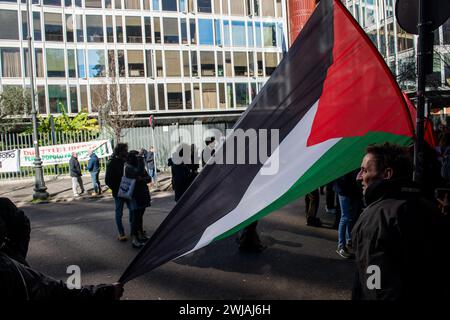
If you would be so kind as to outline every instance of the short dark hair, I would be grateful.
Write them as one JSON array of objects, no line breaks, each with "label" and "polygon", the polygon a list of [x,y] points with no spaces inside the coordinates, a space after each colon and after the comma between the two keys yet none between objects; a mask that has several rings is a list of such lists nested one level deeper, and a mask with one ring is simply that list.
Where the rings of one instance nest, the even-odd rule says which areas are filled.
[{"label": "short dark hair", "polygon": [[122,155],[126,155],[128,151],[128,145],[125,143],[119,143],[115,146],[114,151],[114,155],[117,156]]},{"label": "short dark hair", "polygon": [[366,149],[366,153],[372,155],[375,159],[375,167],[378,172],[385,170],[387,168],[393,168],[393,174],[392,178],[405,178],[412,179],[413,165],[410,154],[407,148],[399,145],[386,142],[387,143],[369,145]]}]

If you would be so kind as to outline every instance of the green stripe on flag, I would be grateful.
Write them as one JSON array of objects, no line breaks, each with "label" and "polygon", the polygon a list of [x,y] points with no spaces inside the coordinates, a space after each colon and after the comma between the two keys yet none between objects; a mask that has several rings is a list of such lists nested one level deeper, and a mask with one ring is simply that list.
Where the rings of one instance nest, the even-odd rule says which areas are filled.
[{"label": "green stripe on flag", "polygon": [[214,241],[222,239],[227,237],[242,229],[253,222],[297,199],[316,189],[321,186],[330,182],[359,167],[365,152],[366,147],[371,144],[389,142],[405,146],[409,146],[413,141],[410,137],[381,132],[370,132],[362,137],[343,138],[331,148],[301,177],[297,181],[288,191],[269,205],[245,221],[215,238]]}]

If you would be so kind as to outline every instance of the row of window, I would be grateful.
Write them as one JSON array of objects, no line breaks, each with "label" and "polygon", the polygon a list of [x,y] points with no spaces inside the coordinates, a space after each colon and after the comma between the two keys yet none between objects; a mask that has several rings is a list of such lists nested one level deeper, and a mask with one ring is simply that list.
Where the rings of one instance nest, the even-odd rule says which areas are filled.
[{"label": "row of window", "polygon": [[[98,112],[98,107],[104,105],[106,101],[115,96],[122,110],[132,112],[158,111],[162,112],[180,110],[220,110],[247,107],[251,101],[262,87],[262,83],[250,82],[238,82],[234,83],[184,83],[134,84],[113,86],[109,87],[105,84],[75,85],[37,85],[38,109],[40,114],[61,113],[63,108],[65,112],[73,113],[82,112]],[[3,89],[8,86],[4,85]]]},{"label": "row of window", "polygon": [[[123,0],[123,5],[121,0],[36,0],[32,0],[32,4],[41,4],[45,6],[59,6],[72,7],[70,6],[89,8],[121,9],[163,11],[174,12],[207,13],[241,16],[247,16],[282,17],[282,0],[141,0]],[[21,2],[26,4],[26,0],[0,0],[0,2],[13,3]]]},{"label": "row of window", "polygon": [[[190,44],[249,47],[282,47],[283,28],[282,23],[271,22],[235,21],[212,19],[197,19],[161,17],[148,17],[85,15],[87,16],[66,14],[63,27],[63,15],[56,13],[44,13],[44,32],[42,32],[41,21],[41,14],[33,11],[33,22],[34,40],[39,41],[73,42],[110,43],[139,43]],[[0,10],[0,39],[11,40],[19,40],[19,32],[17,11],[7,10]],[[27,39],[27,22],[26,11],[22,11],[22,40]]]},{"label": "row of window", "polygon": [[[107,70],[110,76],[129,77],[144,77],[155,78],[180,77],[269,77],[273,72],[278,64],[278,60],[282,58],[280,53],[266,52],[195,51],[145,50],[80,50],[68,49],[66,58],[64,49],[57,49],[49,48],[45,49],[45,65],[42,48],[35,48],[36,77],[63,78],[90,78],[107,77]],[[15,78],[22,77],[22,68],[20,52],[19,48],[0,48],[1,76],[5,78]],[[27,55],[28,49],[23,49],[23,68],[25,76],[28,77]]]}]

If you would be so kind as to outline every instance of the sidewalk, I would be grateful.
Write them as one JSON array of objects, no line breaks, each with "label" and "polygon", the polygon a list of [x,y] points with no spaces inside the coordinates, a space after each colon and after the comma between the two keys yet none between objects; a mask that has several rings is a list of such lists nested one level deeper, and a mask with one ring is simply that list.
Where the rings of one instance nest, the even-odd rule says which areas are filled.
[{"label": "sidewalk", "polygon": [[[108,199],[112,197],[112,193],[111,192],[104,182],[104,171],[100,175],[100,183],[102,186],[102,194],[97,196],[91,196],[93,189],[90,176],[87,173],[82,176],[83,182],[85,189],[85,193],[78,197],[73,197],[71,177],[67,175],[44,177],[46,187],[50,197],[46,201],[33,202],[33,197],[34,179],[10,180],[1,181],[0,197],[7,197],[19,207],[26,205],[42,203],[48,203],[63,202],[94,199],[97,201],[103,199]],[[165,172],[160,172],[158,175],[158,188],[151,189],[152,192],[166,191],[170,189],[170,174]]]}]

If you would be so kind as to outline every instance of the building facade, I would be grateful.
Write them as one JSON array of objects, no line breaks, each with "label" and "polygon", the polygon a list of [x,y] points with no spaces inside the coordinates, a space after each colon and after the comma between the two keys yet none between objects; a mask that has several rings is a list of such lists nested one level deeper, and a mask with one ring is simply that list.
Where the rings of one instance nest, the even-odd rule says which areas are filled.
[{"label": "building facade", "polygon": [[[238,111],[246,108],[281,61],[287,37],[286,2],[280,0],[31,0],[32,4],[31,23],[38,108],[40,114],[58,114],[64,110],[70,114],[85,111],[95,115],[98,110],[111,96],[110,86],[118,88],[115,92],[128,112],[136,114],[172,114]],[[27,50],[27,11],[26,0],[0,0],[0,91],[9,86],[29,87]]]}]

